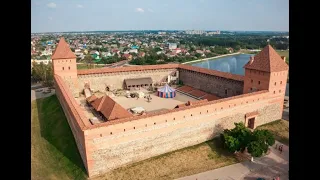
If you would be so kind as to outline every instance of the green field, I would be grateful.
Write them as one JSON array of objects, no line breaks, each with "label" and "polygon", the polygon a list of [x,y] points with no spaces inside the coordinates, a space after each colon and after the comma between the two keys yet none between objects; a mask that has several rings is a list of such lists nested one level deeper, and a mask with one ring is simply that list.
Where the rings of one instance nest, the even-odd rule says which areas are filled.
[{"label": "green field", "polygon": [[[50,97],[36,100],[32,102],[32,122],[31,131],[32,159],[31,163],[32,171],[32,179],[38,180],[47,179],[62,179],[66,180],[73,179],[85,179],[87,178],[83,164],[75,143],[73,136],[58,100],[56,96],[54,95]],[[202,172],[243,161],[243,157],[237,156],[224,150],[221,146],[219,139],[215,139],[210,141],[155,157],[139,162],[111,171],[102,176],[94,179],[157,179],[172,179]]]},{"label": "green field", "polygon": [[59,102],[55,95],[46,98],[38,99],[32,102],[31,136],[31,172],[33,180],[44,180],[42,179],[58,180],[65,179],[63,180],[86,179],[85,169],[78,151],[71,131]]}]

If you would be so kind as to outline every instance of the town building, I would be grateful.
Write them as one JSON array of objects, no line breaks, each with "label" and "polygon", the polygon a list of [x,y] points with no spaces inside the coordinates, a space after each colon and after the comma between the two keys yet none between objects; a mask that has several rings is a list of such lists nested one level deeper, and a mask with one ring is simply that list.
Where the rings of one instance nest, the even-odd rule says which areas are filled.
[{"label": "town building", "polygon": [[[254,129],[260,125],[281,119],[283,110],[286,82],[288,74],[288,66],[272,47],[268,45],[245,65],[245,75],[238,75],[182,64],[170,64],[91,69],[87,70],[76,70],[76,57],[62,37],[52,57],[52,61],[56,93],[71,129],[83,162],[89,177],[96,176],[117,168],[169,152],[204,142],[217,136],[225,129],[233,128],[235,122],[243,122],[247,127]],[[142,90],[149,92],[153,97],[152,101],[146,102],[143,98],[139,99],[111,96],[111,91],[120,89],[131,89],[135,92]],[[160,87],[162,83],[175,87],[176,97],[168,98],[163,98],[153,95],[153,87]],[[147,112],[139,114],[134,114],[128,110],[135,103],[140,103]],[[174,99],[178,96],[183,97],[186,101]],[[183,82],[184,86],[178,86],[177,82]]]}]

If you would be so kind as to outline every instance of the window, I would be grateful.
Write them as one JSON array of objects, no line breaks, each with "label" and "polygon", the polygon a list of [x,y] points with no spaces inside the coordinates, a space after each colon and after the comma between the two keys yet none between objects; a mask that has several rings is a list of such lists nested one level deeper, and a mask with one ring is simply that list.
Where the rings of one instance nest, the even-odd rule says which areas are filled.
[{"label": "window", "polygon": [[221,107],[221,111],[223,108],[224,107]]},{"label": "window", "polygon": [[251,83],[253,83],[253,80],[251,78]]},{"label": "window", "polygon": [[110,135],[112,135],[112,132],[110,132]]},{"label": "window", "polygon": [[167,120],[164,121],[167,122]]},{"label": "window", "polygon": [[125,132],[125,129],[124,130]]},{"label": "window", "polygon": [[275,90],[273,93],[275,94]]},{"label": "window", "polygon": [[200,113],[201,115],[201,112]]},{"label": "window", "polygon": [[260,85],[260,81],[258,81],[259,86]]},{"label": "window", "polygon": [[280,84],[282,84],[282,81],[280,81]]},{"label": "window", "polygon": [[276,82],[273,84],[276,85]]},{"label": "window", "polygon": [[145,124],[145,127],[147,127],[147,124]]},{"label": "window", "polygon": [[132,128],[135,129],[135,128],[136,127]]},{"label": "window", "polygon": [[71,60],[70,61],[71,63]]},{"label": "window", "polygon": [[183,116],[184,118],[186,117],[184,116]]},{"label": "window", "polygon": [[154,125],[156,125],[156,122],[154,122]]},{"label": "window", "polygon": [[192,117],[192,114],[191,115]]},{"label": "window", "polygon": [[208,114],[208,109],[207,112]]},{"label": "window", "polygon": [[102,134],[100,134],[100,137],[102,137]]},{"label": "window", "polygon": [[254,88],[250,88],[251,92],[253,89]]},{"label": "window", "polygon": [[281,90],[279,90],[279,93],[281,93]]},{"label": "window", "polygon": [[227,96],[227,90],[226,88],[225,93]]},{"label": "window", "polygon": [[175,120],[175,118],[172,119]]},{"label": "window", "polygon": [[70,71],[70,66],[68,68]]},{"label": "window", "polygon": [[64,67],[62,67],[62,70],[64,70]]}]

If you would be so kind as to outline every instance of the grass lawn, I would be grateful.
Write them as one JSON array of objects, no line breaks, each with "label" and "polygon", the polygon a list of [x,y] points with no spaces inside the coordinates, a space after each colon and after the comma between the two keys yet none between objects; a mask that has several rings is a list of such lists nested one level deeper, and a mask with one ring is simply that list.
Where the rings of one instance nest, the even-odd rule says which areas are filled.
[{"label": "grass lawn", "polygon": [[[55,95],[46,98],[37,100],[32,102],[32,152],[32,159],[31,163],[32,171],[32,179],[82,179],[86,179],[85,170],[80,156],[77,149],[73,136],[61,107]],[[219,139],[215,139],[210,141],[155,157],[139,162],[111,171],[100,177],[93,178],[103,180],[108,179],[112,180],[117,179],[172,179],[190,175],[233,164],[245,160],[241,157],[238,157],[226,151],[221,147]]]},{"label": "grass lawn", "polygon": [[274,135],[276,140],[287,145],[289,145],[289,121],[283,120],[279,120],[257,127],[257,129],[266,129],[271,131]]},{"label": "grass lawn", "polygon": [[46,98],[38,99],[32,102],[31,136],[31,172],[33,180],[41,180],[45,179],[56,180],[86,179],[85,169],[75,143],[71,129],[70,129],[65,116],[58,100],[55,95]]},{"label": "grass lawn", "polygon": [[220,139],[216,138],[216,139],[193,146],[158,156],[114,170],[103,175],[99,177],[93,178],[93,180],[98,180],[129,179],[146,179],[144,180],[151,179],[173,179],[203,172],[210,170],[237,163],[243,160],[241,157],[237,157],[233,154],[225,151],[220,144]]}]

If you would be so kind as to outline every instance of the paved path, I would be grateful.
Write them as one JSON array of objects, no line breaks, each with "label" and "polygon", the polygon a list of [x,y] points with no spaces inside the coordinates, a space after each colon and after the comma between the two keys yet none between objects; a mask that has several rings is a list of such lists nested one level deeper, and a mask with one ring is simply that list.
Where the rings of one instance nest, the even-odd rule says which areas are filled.
[{"label": "paved path", "polygon": [[[289,147],[284,145],[282,154],[274,147],[270,147],[271,151],[267,156],[260,158],[255,158],[253,162],[247,161],[209,171],[177,179],[180,180],[255,180],[259,177],[265,178],[266,180],[274,178],[275,176],[279,176],[281,180],[288,180],[288,176],[289,164],[288,165],[289,157]],[[278,141],[276,144],[280,144]]]},{"label": "paved path", "polygon": [[[41,98],[49,97],[50,96],[54,94],[55,94],[55,90],[53,88],[51,92],[52,93],[43,94],[45,93],[39,92],[34,91],[36,90],[31,90],[31,102],[34,100]],[[43,91],[48,88],[41,88],[39,89],[43,89]]]}]

